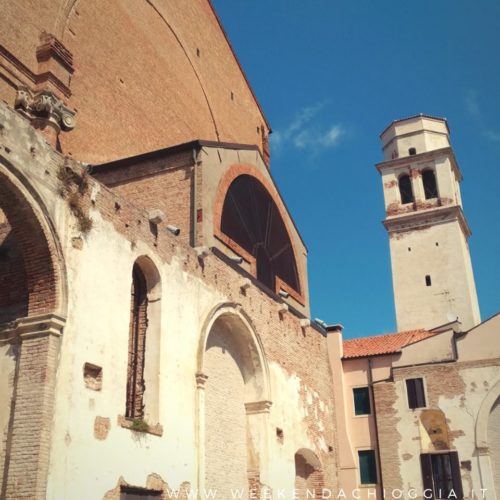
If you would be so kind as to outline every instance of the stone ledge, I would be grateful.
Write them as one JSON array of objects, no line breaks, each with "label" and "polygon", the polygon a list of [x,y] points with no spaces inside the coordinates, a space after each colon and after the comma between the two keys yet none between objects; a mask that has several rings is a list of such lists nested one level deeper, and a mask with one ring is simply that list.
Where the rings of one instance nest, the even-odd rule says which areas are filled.
[{"label": "stone ledge", "polygon": [[[154,425],[151,425],[145,421],[141,419],[131,419],[126,417],[122,415],[118,415],[117,421],[119,426],[130,430],[134,432],[150,434],[161,437],[163,434],[163,429],[162,425],[158,423]],[[136,422],[141,420],[146,428],[134,428],[134,422]]]}]

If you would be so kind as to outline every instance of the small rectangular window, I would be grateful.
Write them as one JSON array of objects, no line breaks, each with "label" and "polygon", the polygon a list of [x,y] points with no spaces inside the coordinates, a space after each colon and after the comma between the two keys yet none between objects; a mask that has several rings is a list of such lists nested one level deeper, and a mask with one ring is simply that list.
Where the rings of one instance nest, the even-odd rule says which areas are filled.
[{"label": "small rectangular window", "polygon": [[356,416],[363,415],[368,415],[371,413],[370,394],[369,387],[363,387],[359,388],[353,388],[354,406]]},{"label": "small rectangular window", "polygon": [[360,484],[377,484],[377,475],[375,454],[375,450],[359,450],[358,453],[360,476]]},{"label": "small rectangular window", "polygon": [[407,391],[408,399],[408,405],[410,409],[422,408],[426,406],[426,402],[425,397],[423,379],[421,378],[415,378],[413,379],[407,379],[406,382]]}]

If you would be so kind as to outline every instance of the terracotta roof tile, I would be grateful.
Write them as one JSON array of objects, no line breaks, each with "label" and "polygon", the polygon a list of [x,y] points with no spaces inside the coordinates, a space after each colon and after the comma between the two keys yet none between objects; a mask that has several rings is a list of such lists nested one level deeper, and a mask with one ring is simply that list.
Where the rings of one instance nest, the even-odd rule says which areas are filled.
[{"label": "terracotta roof tile", "polygon": [[367,337],[343,340],[343,358],[353,358],[387,354],[400,352],[403,347],[414,343],[434,335],[435,333],[420,329]]}]

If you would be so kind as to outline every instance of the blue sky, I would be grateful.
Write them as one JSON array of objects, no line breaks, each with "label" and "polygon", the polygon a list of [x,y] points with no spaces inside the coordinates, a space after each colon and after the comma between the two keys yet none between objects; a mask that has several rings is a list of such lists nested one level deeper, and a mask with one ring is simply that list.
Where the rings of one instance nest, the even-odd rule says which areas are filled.
[{"label": "blue sky", "polygon": [[214,4],[256,94],[272,127],[272,172],[309,249],[309,280],[312,316],[344,324],[346,337],[359,336],[394,331],[395,324],[388,239],[381,222],[384,216],[381,180],[373,164],[383,160],[379,134],[392,120],[422,112],[448,118],[453,146],[464,177],[461,187],[465,213],[473,233],[470,245],[482,317],[486,319],[500,309],[500,1],[422,0],[418,2],[357,0],[214,0]]}]

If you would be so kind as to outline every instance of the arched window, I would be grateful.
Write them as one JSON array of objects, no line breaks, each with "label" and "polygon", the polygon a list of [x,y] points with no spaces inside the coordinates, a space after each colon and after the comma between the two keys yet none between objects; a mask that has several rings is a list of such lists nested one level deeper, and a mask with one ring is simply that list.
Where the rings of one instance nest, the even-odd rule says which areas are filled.
[{"label": "arched window", "polygon": [[131,303],[128,356],[126,407],[126,417],[132,419],[147,419],[149,424],[158,424],[159,367],[160,311],[160,281],[157,269],[148,257],[142,256],[134,264],[132,274]]},{"label": "arched window", "polygon": [[413,203],[414,199],[411,181],[410,175],[406,174],[402,174],[399,179],[399,187],[401,199],[401,204]]},{"label": "arched window", "polygon": [[435,175],[433,170],[428,169],[423,171],[422,176],[424,188],[425,198],[427,199],[438,198],[437,185]]},{"label": "arched window", "polygon": [[300,288],[297,268],[293,248],[286,227],[279,210],[271,196],[264,186],[254,177],[244,174],[236,178],[231,184],[226,194],[223,206],[221,220],[221,231],[254,258],[256,263],[257,279],[274,291],[276,290],[276,278],[280,279],[294,290],[300,294]]}]

